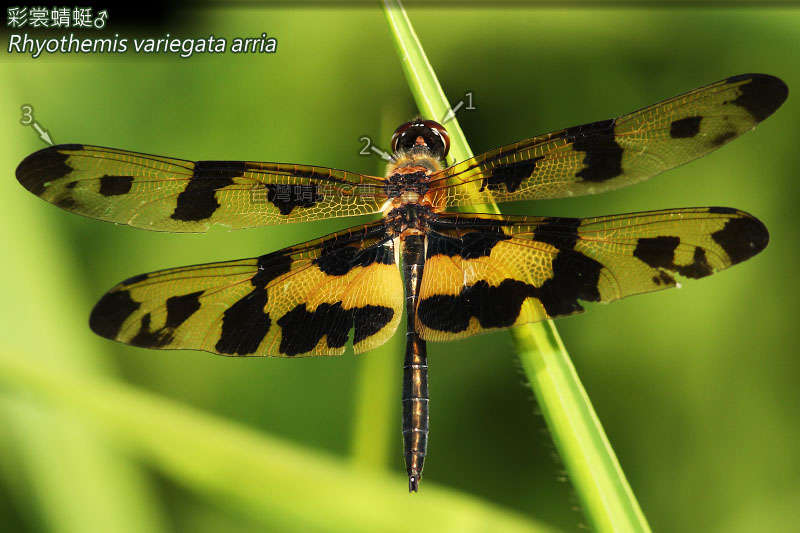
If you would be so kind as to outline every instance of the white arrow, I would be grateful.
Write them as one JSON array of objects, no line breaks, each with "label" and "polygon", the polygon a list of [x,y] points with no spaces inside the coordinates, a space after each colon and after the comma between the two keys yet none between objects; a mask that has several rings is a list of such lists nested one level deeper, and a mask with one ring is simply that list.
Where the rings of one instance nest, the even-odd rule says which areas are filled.
[{"label": "white arrow", "polygon": [[455,118],[456,114],[460,108],[464,105],[464,100],[460,100],[455,106],[451,108],[441,120],[442,124],[444,124]]},{"label": "white arrow", "polygon": [[383,159],[386,161],[392,161],[392,157],[386,152],[380,149],[373,145],[372,147],[371,145],[371,150],[377,154]]},{"label": "white arrow", "polygon": [[38,122],[32,122],[32,126],[36,131],[39,135],[42,140],[49,145],[53,145],[54,144],[47,130],[42,129]]}]

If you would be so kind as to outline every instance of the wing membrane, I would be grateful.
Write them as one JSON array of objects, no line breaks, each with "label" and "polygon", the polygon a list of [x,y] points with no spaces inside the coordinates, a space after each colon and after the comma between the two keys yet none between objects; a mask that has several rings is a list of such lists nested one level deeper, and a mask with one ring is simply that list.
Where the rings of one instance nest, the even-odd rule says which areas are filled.
[{"label": "wing membrane", "polygon": [[395,264],[394,241],[385,235],[383,224],[373,224],[344,231],[256,258],[163,270],[134,277],[113,287],[97,304],[91,314],[90,326],[98,335],[137,346],[166,349],[197,349],[225,355],[283,356],[338,355],[343,353],[352,328],[354,351],[359,353],[381,345],[394,333],[402,313],[403,293],[399,272]]},{"label": "wing membrane", "polygon": [[379,212],[386,197],[381,178],[321,167],[286,164],[237,161],[202,161],[196,162],[87,145],[56,145],[31,154],[17,167],[17,178],[23,186],[36,195],[64,209],[91,217],[151,230],[181,232],[204,232],[213,224],[241,228],[288,222],[299,222]]},{"label": "wing membrane", "polygon": [[677,286],[677,277],[701,278],[752,257],[767,245],[768,233],[763,224],[749,214],[729,208],[690,208],[581,219],[491,215],[445,215],[428,238],[425,268],[420,290],[417,319],[422,338],[432,341],[445,341],[521,324],[578,313],[584,310],[582,302],[609,302],[631,295]]},{"label": "wing membrane", "polygon": [[749,74],[732,77],[667,100],[621,117],[570,128],[540,136],[494,150],[447,168],[431,177],[433,204],[449,208],[494,200],[498,202],[565,197],[597,193],[636,183],[709,153],[751,129],[775,111],[787,97],[788,89],[780,79],[762,74]]}]

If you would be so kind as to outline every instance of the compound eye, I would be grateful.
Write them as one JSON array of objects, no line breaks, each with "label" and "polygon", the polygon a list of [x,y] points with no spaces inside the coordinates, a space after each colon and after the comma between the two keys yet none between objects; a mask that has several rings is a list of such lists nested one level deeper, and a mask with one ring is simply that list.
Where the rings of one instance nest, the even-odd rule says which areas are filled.
[{"label": "compound eye", "polygon": [[444,127],[435,121],[418,119],[404,124],[398,127],[393,134],[391,142],[391,147],[394,153],[407,151],[421,144],[428,148],[432,154],[443,160],[449,151],[450,143],[449,136]]},{"label": "compound eye", "polygon": [[440,124],[434,121],[430,120],[424,121],[424,125],[432,130],[436,134],[440,137],[442,145],[442,151],[439,155],[443,160],[449,152],[450,146],[450,140],[449,135],[444,127]]},{"label": "compound eye", "polygon": [[399,147],[398,144],[401,139],[403,135],[407,130],[413,126],[418,125],[418,121],[412,121],[403,124],[398,127],[393,134],[391,140],[391,148],[394,153],[397,153]]}]

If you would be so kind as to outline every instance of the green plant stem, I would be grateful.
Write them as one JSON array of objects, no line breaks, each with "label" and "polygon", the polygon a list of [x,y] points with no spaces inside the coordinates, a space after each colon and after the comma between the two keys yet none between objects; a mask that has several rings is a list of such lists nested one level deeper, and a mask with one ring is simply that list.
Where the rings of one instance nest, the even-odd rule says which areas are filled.
[{"label": "green plant stem", "polygon": [[[394,435],[399,443],[399,430],[395,433],[397,421],[393,414],[399,414],[399,383],[400,367],[395,356],[403,350],[401,341],[405,339],[402,335],[394,335],[391,340],[379,348],[358,357],[359,372],[356,388],[351,449],[353,464],[359,467],[382,470],[387,467],[391,445],[390,439]],[[402,462],[401,456],[397,455],[397,465]]]},{"label": "green plant stem", "polygon": [[415,531],[465,531],[542,532],[550,529],[516,513],[430,483],[426,485],[426,498],[410,501],[400,475],[352,469],[350,462],[257,433],[236,424],[120,383],[38,361],[32,354],[19,352],[2,345],[0,349],[0,388],[70,413],[104,430],[104,434],[147,461],[178,483],[275,530],[286,531],[408,532],[412,524]]},{"label": "green plant stem", "polygon": [[[547,424],[589,521],[596,531],[649,531],[649,526],[628,483],[556,329],[551,320],[512,329],[511,333],[526,376],[532,386]],[[403,69],[420,111],[424,117],[439,121],[447,112],[449,104],[403,7],[398,0],[384,0],[385,12],[400,56]],[[446,124],[451,140],[451,148],[448,160],[450,164],[470,158],[473,154],[457,121],[455,118]],[[480,211],[499,213],[496,203],[477,207]]]}]

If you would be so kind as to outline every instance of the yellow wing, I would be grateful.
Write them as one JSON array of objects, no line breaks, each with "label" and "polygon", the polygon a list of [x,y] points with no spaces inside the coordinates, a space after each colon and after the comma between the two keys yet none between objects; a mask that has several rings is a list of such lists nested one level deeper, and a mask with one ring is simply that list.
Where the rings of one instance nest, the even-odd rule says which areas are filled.
[{"label": "yellow wing", "polygon": [[180,232],[204,232],[213,224],[241,228],[289,222],[299,222],[379,212],[386,198],[383,179],[329,168],[288,164],[235,161],[191,161],[87,145],[57,145],[35,152],[22,161],[16,171],[18,181],[35,195],[66,210],[87,216],[150,230]]},{"label": "yellow wing", "polygon": [[351,229],[255,258],[164,270],[133,277],[112,288],[96,305],[89,319],[94,332],[104,337],[141,347],[167,349],[195,349],[226,355],[286,356],[337,355],[344,353],[350,330],[354,330],[352,341],[356,354],[384,344],[394,332],[402,314],[403,288],[395,261],[394,241],[386,235],[383,224],[378,223]]},{"label": "yellow wing", "polygon": [[445,341],[530,322],[563,316],[583,311],[582,302],[609,302],[631,295],[677,286],[676,276],[701,278],[749,258],[761,251],[768,244],[768,232],[762,223],[748,214],[734,209],[714,207],[679,209],[581,219],[491,215],[443,215],[428,237],[426,261],[417,308],[417,324],[422,338],[431,341]]},{"label": "yellow wing", "polygon": [[493,200],[499,202],[566,197],[603,192],[638,182],[707,154],[751,129],[774,112],[786,99],[788,92],[786,85],[776,77],[760,74],[749,74],[731,77],[618,118],[578,126],[540,136],[496,149],[433,174],[430,184],[434,205],[445,207],[461,206]]}]

